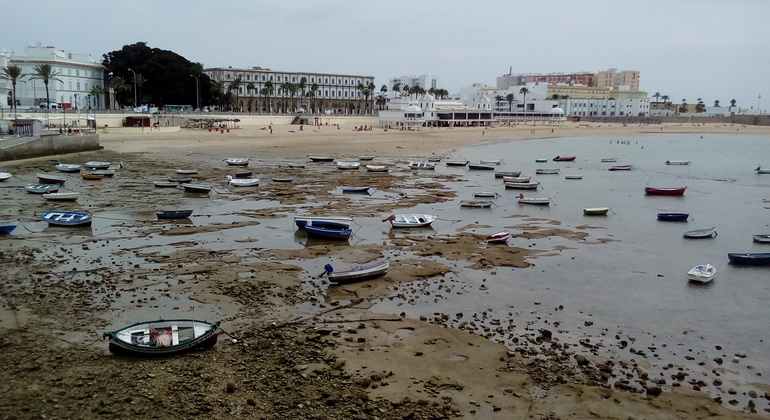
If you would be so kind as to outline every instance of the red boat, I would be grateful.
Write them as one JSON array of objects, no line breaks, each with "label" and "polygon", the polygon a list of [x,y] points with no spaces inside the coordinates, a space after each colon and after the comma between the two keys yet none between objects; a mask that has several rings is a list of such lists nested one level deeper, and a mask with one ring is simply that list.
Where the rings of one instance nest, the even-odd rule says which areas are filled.
[{"label": "red boat", "polygon": [[676,188],[659,188],[645,187],[645,193],[648,195],[661,195],[676,196],[680,196],[684,194],[686,187]]},{"label": "red boat", "polygon": [[487,243],[506,243],[507,241],[511,236],[510,232],[506,231],[503,231],[487,236],[486,241],[487,239]]},{"label": "red boat", "polygon": [[558,156],[554,158],[553,157],[553,161],[574,161],[576,158],[576,156],[570,156],[564,157]]}]

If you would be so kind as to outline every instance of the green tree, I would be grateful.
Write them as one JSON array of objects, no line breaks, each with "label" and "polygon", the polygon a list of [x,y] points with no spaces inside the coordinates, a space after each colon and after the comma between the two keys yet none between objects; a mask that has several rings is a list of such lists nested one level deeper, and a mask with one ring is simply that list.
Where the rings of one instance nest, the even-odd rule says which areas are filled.
[{"label": "green tree", "polygon": [[702,99],[701,98],[697,98],[697,102],[695,110],[696,113],[702,113],[706,111],[706,107]]},{"label": "green tree", "polygon": [[530,92],[526,87],[522,87],[519,91],[519,93],[523,95],[523,111],[526,111],[526,97]]},{"label": "green tree", "polygon": [[46,94],[46,101],[48,105],[47,110],[50,105],[49,83],[53,80],[62,82],[58,77],[60,72],[53,70],[51,64],[40,64],[33,67],[33,73],[30,77],[33,79],[42,80],[45,86]]},{"label": "green tree", "polygon": [[509,112],[512,111],[512,104],[515,98],[515,95],[512,93],[510,93],[506,95],[505,99],[509,104]]},{"label": "green tree", "polygon": [[719,100],[715,100],[714,103],[714,107],[720,107],[720,102]]},{"label": "green tree", "polygon": [[653,96],[655,99],[656,97],[656,102],[658,102],[659,97],[660,99],[661,94],[658,92],[656,92]]},{"label": "green tree", "polygon": [[[0,78],[11,81],[12,89],[12,94],[11,103],[7,104],[12,107],[15,114],[17,110],[16,90],[17,82],[21,80],[24,76],[20,67],[16,65],[9,65],[11,64],[5,66],[2,70],[2,74],[0,74]],[[46,85],[46,92],[47,90],[47,83]]]},{"label": "green tree", "polygon": [[100,99],[101,95],[105,93],[105,91],[103,87],[98,85],[96,85],[91,88],[89,94],[95,97],[96,98],[96,102],[94,107],[95,109],[99,109]]},{"label": "green tree", "polygon": [[282,82],[279,86],[280,95],[282,99],[280,105],[280,112],[282,113],[286,113],[288,108],[287,102],[286,100],[288,92],[289,94],[290,88],[290,82]]},{"label": "green tree", "polygon": [[252,82],[250,82],[246,84],[246,95],[250,97],[248,103],[248,111],[252,113],[252,108],[253,98],[252,98],[255,87],[255,84]]},{"label": "green tree", "polygon": [[664,102],[664,106],[668,111],[669,107],[670,109],[671,103],[667,101],[671,98],[667,95],[662,95],[661,98]]},{"label": "green tree", "polygon": [[500,101],[501,103],[504,99],[505,98],[501,95],[496,95],[495,97],[496,105],[495,109],[498,110],[500,106]]},{"label": "green tree", "polygon": [[734,99],[731,99],[730,102],[730,107],[734,107],[736,106],[736,102],[738,102]]},{"label": "green tree", "polygon": [[315,108],[315,98],[319,89],[319,85],[316,83],[312,83],[309,90],[308,94],[310,95],[311,101],[311,113],[313,113],[316,111]]},{"label": "green tree", "polygon": [[228,89],[230,93],[235,92],[235,101],[232,109],[239,112],[242,111],[240,103],[240,87],[243,82],[242,77],[238,76],[228,84]]},{"label": "green tree", "polygon": [[393,91],[396,92],[401,92],[401,86],[400,82],[395,82],[393,86]]},{"label": "green tree", "polygon": [[274,92],[274,84],[269,80],[265,82],[265,83],[260,93],[265,97],[266,109],[267,113],[272,113],[271,97]]},{"label": "green tree", "polygon": [[301,77],[299,82],[297,86],[300,92],[301,105],[299,106],[304,109],[305,109],[304,98],[306,97],[307,83],[307,78],[303,76],[304,77]]},{"label": "green tree", "polygon": [[686,99],[682,99],[682,104],[679,108],[679,112],[682,113],[687,112],[687,107],[688,105]]},{"label": "green tree", "polygon": [[127,91],[131,90],[131,88],[122,76],[115,76],[110,79],[109,85],[112,90],[115,91],[116,100],[118,104],[122,104],[123,94]]}]

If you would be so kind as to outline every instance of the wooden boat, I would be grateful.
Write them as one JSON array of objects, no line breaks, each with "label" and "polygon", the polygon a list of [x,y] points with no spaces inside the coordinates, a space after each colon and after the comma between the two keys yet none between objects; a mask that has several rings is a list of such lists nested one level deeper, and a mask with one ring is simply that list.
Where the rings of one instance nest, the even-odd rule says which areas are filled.
[{"label": "wooden boat", "polygon": [[54,193],[47,193],[42,195],[43,198],[47,200],[60,201],[76,201],[79,197],[80,193],[76,192],[58,192]]},{"label": "wooden boat", "polygon": [[249,171],[250,172],[245,172],[237,173],[233,176],[236,178],[241,178],[239,179],[250,178],[253,174],[253,172]]},{"label": "wooden boat", "polygon": [[495,192],[481,191],[483,192],[477,192],[473,194],[475,198],[476,197],[486,197],[495,198],[501,195]]},{"label": "wooden boat", "polygon": [[349,228],[351,223],[354,220],[350,217],[344,216],[294,216],[294,222],[299,229],[303,229],[308,223],[318,227],[337,228]]},{"label": "wooden boat", "polygon": [[667,165],[688,165],[692,162],[688,160],[668,160],[664,162]]},{"label": "wooden boat", "polygon": [[389,170],[390,169],[386,166],[382,165],[366,165],[365,167],[368,172],[388,172]]},{"label": "wooden boat", "polygon": [[386,218],[382,219],[383,222],[390,222],[392,227],[400,228],[429,226],[433,221],[437,219],[437,216],[425,214],[392,214]]},{"label": "wooden boat", "polygon": [[761,243],[770,243],[770,234],[758,234],[752,236],[753,240],[753,241]]},{"label": "wooden boat", "polygon": [[758,174],[770,174],[770,169],[764,169],[760,167],[762,166],[758,166],[755,170]]},{"label": "wooden boat", "polygon": [[102,175],[105,177],[110,177],[114,176],[115,172],[115,170],[103,169],[97,169],[95,170],[90,170],[89,173],[95,175]]},{"label": "wooden boat", "polygon": [[35,194],[44,194],[57,192],[59,188],[59,184],[27,184],[24,188],[27,192]]},{"label": "wooden boat", "polygon": [[677,212],[666,212],[662,213],[658,213],[656,218],[660,221],[686,221],[689,217],[689,213]]},{"label": "wooden boat", "polygon": [[521,175],[521,171],[498,171],[496,172],[495,173],[495,178],[515,177],[519,177]]},{"label": "wooden boat", "polygon": [[548,162],[548,159],[546,158],[539,158],[535,159],[536,164],[537,163],[541,163]]},{"label": "wooden boat", "polygon": [[569,156],[565,157],[557,156],[551,160],[555,161],[570,162],[575,160],[576,158],[576,156]]},{"label": "wooden boat", "polygon": [[76,164],[72,164],[60,163],[56,165],[55,166],[56,169],[62,172],[69,173],[76,173],[81,171],[81,165]]},{"label": "wooden boat", "polygon": [[496,160],[480,160],[479,164],[489,165],[493,165],[497,166],[501,164],[503,161],[502,159],[498,159]]},{"label": "wooden boat", "polygon": [[239,187],[245,187],[258,186],[261,179],[254,178],[240,179],[236,179],[229,175],[227,175],[228,185]]},{"label": "wooden boat", "polygon": [[507,176],[502,178],[504,182],[519,183],[523,183],[530,182],[531,178],[532,177],[524,176],[513,176],[509,177]]},{"label": "wooden boat", "polygon": [[375,156],[371,155],[362,155],[357,158],[361,161],[369,161],[373,160]]},{"label": "wooden boat", "polygon": [[12,174],[5,172],[0,172],[0,181],[5,181],[11,178],[12,176]]},{"label": "wooden boat", "polygon": [[111,164],[110,162],[96,161],[88,161],[90,162],[86,162],[83,166],[90,170],[95,169],[107,169],[109,168]]},{"label": "wooden boat", "polygon": [[122,354],[153,355],[166,355],[178,353],[198,348],[209,348],[216,344],[220,332],[219,327],[220,323],[211,323],[203,321],[186,319],[173,319],[137,323],[115,331],[103,333],[103,338],[109,340],[108,348],[111,353]]},{"label": "wooden boat", "polygon": [[361,165],[360,162],[350,162],[338,161],[336,164],[337,168],[341,170],[355,170],[359,169]]},{"label": "wooden boat", "polygon": [[529,190],[536,189],[539,187],[540,183],[538,182],[504,182],[505,188],[508,189],[525,189]]},{"label": "wooden boat", "polygon": [[82,179],[87,180],[100,180],[104,178],[104,175],[95,174],[89,173],[84,173],[82,174],[81,175]]},{"label": "wooden boat", "polygon": [[586,215],[590,216],[603,215],[607,215],[607,214],[610,209],[609,207],[596,207],[592,208],[583,208],[583,214]]},{"label": "wooden boat", "polygon": [[413,162],[409,163],[409,168],[415,170],[434,170],[436,165],[436,163],[432,162]]},{"label": "wooden boat", "polygon": [[496,169],[494,164],[482,163],[468,163],[467,165],[469,169],[476,170],[492,170]]},{"label": "wooden boat", "polygon": [[324,266],[325,271],[321,276],[326,275],[332,283],[348,283],[376,277],[384,275],[387,271],[390,264],[389,260],[383,261],[376,261],[353,268],[349,270],[336,272],[330,263]]},{"label": "wooden boat", "polygon": [[631,170],[633,169],[633,165],[614,165],[609,168],[610,171],[626,171]]},{"label": "wooden boat", "polygon": [[461,160],[463,161],[446,161],[445,164],[447,166],[465,166],[470,162],[466,160]]},{"label": "wooden boat", "polygon": [[225,163],[229,166],[248,166],[250,160],[249,158],[233,157],[232,157],[224,159]]},{"label": "wooden boat", "polygon": [[188,218],[193,212],[193,210],[165,210],[156,212],[157,219],[177,219]]},{"label": "wooden boat", "polygon": [[565,175],[565,179],[572,180],[579,180],[583,178],[583,175]]},{"label": "wooden boat", "polygon": [[483,200],[464,200],[460,201],[460,207],[486,208],[489,208],[494,204],[493,201]]},{"label": "wooden boat", "polygon": [[192,177],[188,176],[181,177],[179,176],[173,176],[168,178],[169,183],[170,182],[183,183],[188,183],[192,181]]},{"label": "wooden boat", "polygon": [[38,173],[37,176],[39,183],[44,184],[58,184],[63,185],[67,179],[62,176],[50,174],[46,174]]},{"label": "wooden boat", "polygon": [[610,158],[601,158],[601,162],[605,163],[616,162],[618,161],[618,159],[617,157],[614,157]]},{"label": "wooden boat", "polygon": [[510,232],[506,231],[502,231],[487,236],[485,241],[489,244],[498,243],[506,243],[511,236]]},{"label": "wooden boat", "polygon": [[62,226],[69,226],[73,227],[80,226],[90,226],[92,221],[92,217],[90,214],[82,212],[64,211],[48,211],[41,216],[41,219],[49,223],[49,225]]},{"label": "wooden boat", "polygon": [[197,169],[179,169],[175,172],[178,174],[189,175],[198,173]]},{"label": "wooden boat", "polygon": [[168,181],[154,181],[153,183],[155,187],[164,188],[174,188],[178,186],[179,184],[178,182]]},{"label": "wooden boat", "polygon": [[367,186],[365,187],[342,187],[342,192],[345,193],[364,193],[368,194],[372,188]]},{"label": "wooden boat", "polygon": [[295,178],[291,177],[276,177],[271,179],[275,182],[293,182]]},{"label": "wooden boat", "polygon": [[0,220],[0,234],[10,234],[17,226],[19,222],[18,220],[12,219],[10,220]]},{"label": "wooden boat", "polygon": [[195,193],[203,193],[208,194],[212,188],[211,185],[203,184],[184,183],[182,185],[184,188],[186,192]]},{"label": "wooden boat", "polygon": [[308,234],[309,236],[313,236],[331,239],[344,240],[348,240],[352,234],[352,230],[348,228],[340,228],[320,227],[313,224],[309,223],[305,225],[304,229]]},{"label": "wooden boat", "polygon": [[536,174],[557,174],[561,171],[557,168],[539,168],[535,170]]},{"label": "wooden boat", "polygon": [[326,156],[308,156],[309,159],[314,162],[331,162],[335,160],[335,158],[334,157]]},{"label": "wooden boat", "polygon": [[685,231],[683,234],[684,237],[689,238],[697,239],[698,238],[709,238],[717,235],[716,228],[714,227],[707,228],[697,229]]},{"label": "wooden boat", "polygon": [[533,198],[521,197],[521,196],[517,199],[519,204],[526,204],[535,205],[546,206],[550,205],[552,199],[548,198]]},{"label": "wooden boat", "polygon": [[700,265],[696,265],[687,272],[687,276],[689,280],[702,283],[707,283],[712,280],[716,273],[716,268],[709,264],[704,264]]},{"label": "wooden boat", "polygon": [[662,188],[645,187],[645,194],[650,195],[657,195],[676,196],[680,196],[684,194],[686,187]]},{"label": "wooden boat", "polygon": [[739,264],[752,265],[770,265],[770,253],[728,253],[728,257],[731,262]]}]

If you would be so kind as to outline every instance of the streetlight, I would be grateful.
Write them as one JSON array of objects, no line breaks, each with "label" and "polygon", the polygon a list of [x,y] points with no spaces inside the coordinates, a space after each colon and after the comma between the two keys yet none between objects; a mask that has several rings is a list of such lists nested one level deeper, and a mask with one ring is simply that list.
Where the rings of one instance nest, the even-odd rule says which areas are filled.
[{"label": "streetlight", "polygon": [[136,108],[137,103],[137,99],[136,80],[136,72],[130,68],[128,70],[132,72],[134,76],[134,80],[133,78],[134,84],[134,93],[135,99],[134,104],[134,108]]},{"label": "streetlight", "polygon": [[200,108],[200,104],[199,85],[199,78],[196,76],[191,74],[190,76],[195,78],[196,82],[196,101],[197,107],[199,110],[199,112],[201,112]]}]

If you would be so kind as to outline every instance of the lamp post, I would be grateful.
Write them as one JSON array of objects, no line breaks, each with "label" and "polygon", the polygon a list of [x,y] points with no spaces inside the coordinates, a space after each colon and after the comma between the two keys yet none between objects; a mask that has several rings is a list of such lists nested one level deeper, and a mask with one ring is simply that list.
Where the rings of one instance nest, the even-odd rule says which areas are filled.
[{"label": "lamp post", "polygon": [[134,82],[134,95],[135,99],[134,104],[134,108],[136,108],[137,103],[137,99],[136,80],[136,72],[130,68],[128,70],[132,72],[134,76],[133,80]]},{"label": "lamp post", "polygon": [[190,76],[195,78],[196,82],[196,101],[197,107],[199,110],[199,112],[201,112],[200,108],[200,104],[199,85],[199,78],[196,76],[191,74]]}]

